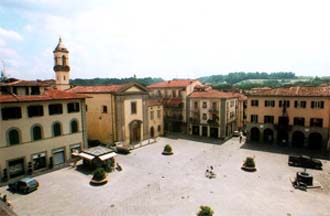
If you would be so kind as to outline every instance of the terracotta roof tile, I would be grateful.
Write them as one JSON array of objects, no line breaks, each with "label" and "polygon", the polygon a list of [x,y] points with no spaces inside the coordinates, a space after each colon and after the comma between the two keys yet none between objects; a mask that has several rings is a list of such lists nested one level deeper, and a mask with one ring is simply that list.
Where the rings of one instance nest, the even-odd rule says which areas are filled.
[{"label": "terracotta roof tile", "polygon": [[16,81],[8,82],[4,82],[0,83],[0,86],[48,86],[50,85],[46,82],[37,80],[38,81],[30,80],[14,80]]},{"label": "terracotta roof tile", "polygon": [[197,91],[192,93],[189,97],[192,98],[232,98],[239,97],[238,95],[234,93],[224,92],[212,89],[208,91]]},{"label": "terracotta roof tile", "polygon": [[79,93],[112,93],[117,91],[126,85],[107,85],[105,86],[76,86],[70,89],[66,90],[66,92]]},{"label": "terracotta roof tile", "polygon": [[13,95],[15,94],[7,95],[0,95],[0,103],[20,102],[42,101],[57,100],[76,99],[80,99],[87,98],[89,97],[84,95],[80,95],[73,93],[67,92],[54,89],[47,89],[43,95]]},{"label": "terracotta roof tile", "polygon": [[199,81],[197,80],[188,79],[184,80],[173,80],[161,82],[152,84],[146,87],[149,88],[175,88],[186,87],[194,82]]},{"label": "terracotta roof tile", "polygon": [[329,97],[330,95],[330,86],[310,87],[305,87],[298,86],[294,87],[278,88],[268,90],[264,90],[250,93],[249,95],[254,96],[308,96],[314,96]]}]

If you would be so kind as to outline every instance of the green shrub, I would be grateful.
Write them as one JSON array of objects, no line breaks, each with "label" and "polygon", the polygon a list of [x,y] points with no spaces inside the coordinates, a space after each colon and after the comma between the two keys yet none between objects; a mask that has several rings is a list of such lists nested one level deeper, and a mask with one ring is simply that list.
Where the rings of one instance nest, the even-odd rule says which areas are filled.
[{"label": "green shrub", "polygon": [[254,158],[251,157],[247,157],[243,165],[246,167],[255,167],[255,163]]},{"label": "green shrub", "polygon": [[106,178],[106,173],[104,169],[105,168],[97,168],[94,172],[93,176],[93,180],[100,181]]},{"label": "green shrub", "polygon": [[164,148],[164,152],[165,152],[169,153],[172,152],[172,148],[168,143]]},{"label": "green shrub", "polygon": [[200,210],[197,214],[197,216],[213,216],[214,212],[209,206],[200,206]]}]

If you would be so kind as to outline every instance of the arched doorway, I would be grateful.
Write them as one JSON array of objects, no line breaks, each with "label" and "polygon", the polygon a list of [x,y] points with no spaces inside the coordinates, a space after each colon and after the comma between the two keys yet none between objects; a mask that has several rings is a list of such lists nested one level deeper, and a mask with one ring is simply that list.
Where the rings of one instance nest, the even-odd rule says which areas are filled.
[{"label": "arched doorway", "polygon": [[292,135],[292,145],[293,147],[297,147],[300,148],[304,146],[304,142],[305,138],[304,133],[300,131],[295,131]]},{"label": "arched doorway", "polygon": [[254,142],[259,142],[260,132],[260,131],[257,127],[253,127],[250,131],[250,140]]},{"label": "arched doorway", "polygon": [[154,127],[151,127],[150,130],[150,137],[153,138],[154,138]]},{"label": "arched doorway", "polygon": [[134,144],[132,145],[139,143],[141,139],[141,125],[142,121],[138,120],[136,120],[132,121],[129,125],[130,131],[130,144]]},{"label": "arched doorway", "polygon": [[272,129],[271,129],[268,128],[264,130],[263,135],[263,142],[265,143],[272,144],[274,139],[274,135],[272,134],[274,134]]},{"label": "arched doorway", "polygon": [[322,135],[320,133],[314,132],[315,133],[311,133],[308,138],[308,147],[311,149],[321,149],[322,147],[322,143],[323,143],[322,139]]},{"label": "arched doorway", "polygon": [[278,132],[277,143],[282,146],[286,146],[288,145],[289,137],[288,132],[284,131],[280,131]]}]

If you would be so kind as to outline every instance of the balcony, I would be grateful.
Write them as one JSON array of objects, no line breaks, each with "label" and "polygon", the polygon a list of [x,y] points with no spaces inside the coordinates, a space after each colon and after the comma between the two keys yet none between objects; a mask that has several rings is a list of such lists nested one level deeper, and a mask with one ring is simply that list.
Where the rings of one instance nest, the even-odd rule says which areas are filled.
[{"label": "balcony", "polygon": [[191,118],[193,117],[189,118],[190,124],[200,124],[200,119],[198,118]]},{"label": "balcony", "polygon": [[207,124],[209,124],[211,126],[219,126],[219,120],[209,119],[208,121],[207,119]]}]

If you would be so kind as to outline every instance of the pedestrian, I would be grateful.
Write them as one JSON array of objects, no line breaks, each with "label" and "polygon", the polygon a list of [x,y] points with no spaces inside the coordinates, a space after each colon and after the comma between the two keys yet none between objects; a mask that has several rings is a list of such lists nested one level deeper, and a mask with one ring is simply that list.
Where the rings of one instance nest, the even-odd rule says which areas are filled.
[{"label": "pedestrian", "polygon": [[242,135],[240,135],[239,142],[240,144],[242,141]]}]

